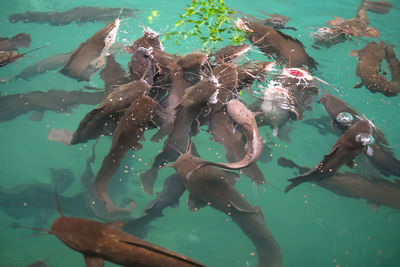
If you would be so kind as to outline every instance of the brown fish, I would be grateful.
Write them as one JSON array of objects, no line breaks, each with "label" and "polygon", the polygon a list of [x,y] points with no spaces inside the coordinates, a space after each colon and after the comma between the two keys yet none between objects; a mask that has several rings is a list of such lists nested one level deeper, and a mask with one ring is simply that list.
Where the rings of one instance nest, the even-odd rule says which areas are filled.
[{"label": "brown fish", "polygon": [[8,82],[12,80],[16,80],[20,79],[25,80],[29,80],[34,77],[48,72],[52,70],[55,70],[60,68],[64,66],[68,61],[71,54],[72,53],[60,53],[62,54],[58,54],[51,56],[39,61],[36,63],[23,69],[20,73],[14,76],[4,79],[1,80],[1,82]]},{"label": "brown fish", "polygon": [[124,116],[119,120],[118,125],[113,136],[113,140],[109,152],[104,159],[101,167],[96,176],[93,186],[94,189],[97,194],[98,200],[105,202],[107,211],[109,214],[122,209],[115,206],[107,192],[110,181],[115,173],[118,169],[121,161],[126,153],[131,149],[140,149],[141,147],[139,140],[143,135],[149,123],[151,123],[155,101],[147,96],[142,95],[135,99],[125,111]]},{"label": "brown fish", "polygon": [[74,217],[67,217],[63,215],[59,209],[61,216],[54,221],[49,232],[70,248],[78,252],[83,254],[86,266],[91,267],[104,266],[104,261],[108,261],[123,266],[135,266],[139,267],[152,266],[156,267],[173,266],[181,267],[185,266],[205,266],[192,259],[135,237],[118,229],[122,226],[122,223],[116,223],[106,224],[92,220],[85,219]]},{"label": "brown fish", "polygon": [[353,159],[363,151],[365,147],[373,144],[373,139],[372,135],[373,129],[373,125],[371,121],[367,120],[363,120],[356,123],[343,133],[343,134],[332,148],[329,154],[325,155],[322,161],[314,168],[300,176],[288,180],[292,183],[285,188],[285,193],[304,182],[319,181],[335,174],[340,167],[345,164],[350,166],[354,166]]},{"label": "brown fish", "polygon": [[388,1],[382,0],[377,1],[363,0],[361,4],[364,10],[365,9],[366,11],[370,11],[374,13],[381,14],[385,14],[389,13],[392,6],[392,3]]},{"label": "brown fish", "polygon": [[182,101],[185,93],[185,90],[191,86],[189,82],[185,78],[184,68],[194,68],[193,64],[189,64],[189,60],[187,59],[180,58],[176,55],[172,55],[164,52],[156,48],[152,53],[157,66],[159,74],[164,76],[166,81],[161,83],[158,80],[157,85],[158,87],[164,83],[170,83],[168,97],[160,103],[164,107],[163,114],[164,121],[160,129],[152,138],[153,141],[161,141],[161,139],[172,131],[175,118],[177,112],[177,108]]},{"label": "brown fish", "polygon": [[255,118],[254,114],[247,108],[245,104],[235,98],[227,103],[227,112],[237,126],[240,126],[243,131],[247,141],[246,146],[246,153],[243,158],[238,161],[230,163],[218,163],[206,161],[203,165],[211,165],[220,167],[228,169],[241,169],[247,167],[252,164],[256,162],[262,153],[263,145],[261,136],[259,134],[258,127]]},{"label": "brown fish", "polygon": [[154,184],[156,180],[158,169],[164,166],[166,163],[175,161],[179,157],[180,153],[184,153],[186,151],[192,131],[192,125],[195,120],[200,114],[202,108],[206,105],[217,89],[214,82],[209,79],[203,79],[202,81],[187,89],[181,104],[178,107],[178,111],[177,111],[173,129],[164,144],[163,149],[155,158],[151,169],[141,175],[141,181],[143,186],[143,190],[147,193],[152,194]]},{"label": "brown fish", "polygon": [[143,31],[143,36],[134,41],[131,46],[125,46],[123,49],[128,52],[128,53],[133,54],[135,50],[141,47],[148,49],[149,48],[158,49],[163,50],[161,42],[159,41],[159,37],[160,35],[151,29],[149,28],[144,28]]},{"label": "brown fish", "polygon": [[378,30],[369,26],[369,20],[365,10],[361,4],[357,11],[357,14],[355,18],[345,20],[345,19],[335,16],[334,20],[328,21],[327,24],[332,26],[339,31],[338,32],[353,36],[357,39],[359,36],[366,37],[370,37],[374,38],[379,37],[380,34]]},{"label": "brown fish", "polygon": [[[400,185],[399,181],[393,182],[380,178],[374,177],[372,179],[366,178],[356,173],[348,172],[341,173],[337,171],[333,176],[315,182],[320,186],[339,195],[346,197],[359,199],[362,198],[368,200],[369,203],[374,203],[378,205],[384,205],[395,209],[400,210]],[[285,167],[296,168],[301,173],[307,172],[309,168],[299,166],[291,160],[282,157],[278,159],[278,164]]]},{"label": "brown fish", "polygon": [[107,95],[117,88],[115,87],[120,85],[129,83],[130,79],[124,68],[115,60],[115,55],[110,55],[106,57],[106,62],[105,66],[100,72],[100,76],[104,83],[104,88],[106,95]]},{"label": "brown fish", "polygon": [[19,47],[29,48],[31,42],[31,38],[29,34],[25,33],[20,33],[11,38],[8,38],[0,37],[0,51],[14,51],[18,50]]},{"label": "brown fish", "polygon": [[141,229],[146,230],[149,223],[158,218],[163,216],[163,210],[168,206],[176,208],[180,207],[179,206],[179,200],[185,191],[186,190],[183,181],[177,173],[176,173],[169,176],[165,179],[162,191],[158,194],[156,198],[149,203],[142,212],[141,216],[135,219],[127,221],[126,220],[124,225],[123,230],[136,236],[136,232]]},{"label": "brown fish", "polygon": [[36,48],[24,53],[21,53],[13,51],[0,51],[0,67],[3,67],[9,64],[14,62],[25,55],[40,49],[45,47],[47,46],[43,46],[43,47]]},{"label": "brown fish", "polygon": [[18,116],[31,111],[38,111],[43,112],[49,110],[57,112],[66,112],[80,104],[94,105],[100,102],[104,99],[104,93],[102,92],[65,91],[53,89],[47,92],[35,91],[22,94],[18,94],[2,96],[0,98],[0,122],[11,120]]},{"label": "brown fish", "polygon": [[[358,88],[364,85],[371,93],[381,93],[386,96],[396,96],[400,91],[400,64],[393,49],[393,45],[387,45],[382,41],[379,43],[373,42],[366,45],[363,49],[350,51],[350,54],[358,58],[358,63],[356,71],[357,76],[361,78],[361,82],[354,87]],[[381,66],[381,61],[385,58],[388,63],[389,69],[391,73],[392,80],[388,81],[384,76],[380,74]]]},{"label": "brown fish", "polygon": [[236,21],[236,26],[247,34],[249,41],[259,47],[259,48],[266,56],[272,55],[277,57],[282,63],[287,64],[288,67],[300,67],[305,66],[311,69],[316,68],[317,64],[314,59],[307,54],[302,43],[300,41],[289,36],[268,26],[242,18],[241,18]]},{"label": "brown fish", "polygon": [[[244,158],[246,154],[245,143],[243,140],[245,135],[240,131],[235,129],[235,127],[229,116],[224,109],[210,117],[209,124],[208,132],[213,135],[212,140],[219,143],[223,145],[226,151],[225,156],[228,162],[237,162]],[[264,176],[261,170],[257,166],[256,161],[248,166],[240,170],[247,176],[256,184],[264,184],[265,180]]]},{"label": "brown fish", "polygon": [[267,228],[262,211],[260,209],[249,204],[239,192],[233,186],[234,182],[238,179],[238,175],[234,173],[222,170],[214,166],[203,165],[204,161],[197,157],[192,156],[189,152],[178,158],[172,165],[183,180],[184,180],[185,186],[189,193],[188,205],[190,209],[196,211],[201,208],[208,205],[224,213],[229,215],[255,245],[257,251],[258,261],[258,266],[269,266],[274,267],[281,266],[281,254],[279,246],[274,238]]},{"label": "brown fish", "polygon": [[114,44],[121,20],[118,18],[113,21],[97,32],[85,42],[80,44],[80,46],[73,52],[65,66],[59,72],[78,81],[89,81],[91,76],[101,68],[105,63],[105,58],[110,52],[110,47]]},{"label": "brown fish", "polygon": [[45,23],[53,26],[57,26],[66,25],[76,21],[77,24],[81,24],[89,22],[104,22],[108,23],[116,17],[120,16],[125,17],[135,17],[134,13],[137,12],[137,9],[122,8],[117,8],[85,6],[80,6],[61,12],[54,11],[46,12],[42,12],[28,11],[24,13],[16,13],[9,16],[9,21],[12,23],[16,23],[20,21],[27,23]]},{"label": "brown fish", "polygon": [[84,143],[91,139],[97,139],[106,130],[109,125],[114,126],[123,114],[124,110],[131,105],[132,102],[150,89],[149,85],[141,80],[139,81],[135,81],[119,86],[113,91],[107,95],[105,100],[98,106],[91,111],[83,118],[73,136],[70,144]]},{"label": "brown fish", "polygon": [[[367,154],[367,158],[370,163],[380,171],[383,175],[387,176],[391,174],[400,177],[400,162],[393,151],[390,147],[383,133],[379,129],[375,128],[372,135],[376,141],[371,146],[373,153],[371,154]],[[341,131],[343,132],[360,120],[359,112],[352,108],[344,101],[334,96],[325,93],[318,102],[323,104],[325,111],[330,115],[332,124],[331,125],[334,130],[334,125],[338,125]]]}]

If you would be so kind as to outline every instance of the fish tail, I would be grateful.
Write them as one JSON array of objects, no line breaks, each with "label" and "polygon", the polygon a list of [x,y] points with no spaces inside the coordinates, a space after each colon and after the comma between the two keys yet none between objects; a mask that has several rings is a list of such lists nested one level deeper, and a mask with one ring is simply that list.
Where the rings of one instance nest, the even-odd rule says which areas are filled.
[{"label": "fish tail", "polygon": [[291,184],[289,184],[289,185],[285,187],[284,193],[286,193],[295,187],[303,183],[304,182],[305,182],[309,181],[308,177],[304,176],[300,176],[295,178],[289,179],[287,180],[291,182]]}]

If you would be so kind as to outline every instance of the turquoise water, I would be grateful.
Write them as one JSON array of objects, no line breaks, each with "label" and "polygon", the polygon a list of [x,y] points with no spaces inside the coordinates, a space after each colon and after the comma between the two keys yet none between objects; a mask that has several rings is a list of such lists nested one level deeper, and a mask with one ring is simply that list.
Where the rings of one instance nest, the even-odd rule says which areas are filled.
[{"label": "turquoise water", "polygon": [[[290,123],[289,142],[273,137],[270,127],[260,128],[260,133],[266,141],[272,143],[272,159],[266,163],[258,163],[271,186],[255,186],[247,177],[242,177],[235,186],[245,197],[247,201],[263,210],[267,225],[281,247],[284,266],[400,266],[400,215],[391,208],[382,206],[376,211],[370,208],[365,201],[341,197],[312,184],[306,183],[287,194],[282,193],[287,183],[286,179],[296,176],[293,170],[278,166],[276,161],[281,155],[291,159],[303,166],[314,166],[336,141],[337,137],[333,135],[321,136],[315,128],[300,121]],[[262,18],[260,11],[283,14],[292,18],[287,25],[296,27],[298,31],[284,31],[303,42],[308,53],[319,63],[318,76],[341,90],[341,94],[331,92],[354,106],[374,121],[375,125],[383,131],[396,155],[400,157],[400,144],[398,140],[400,127],[398,116],[400,109],[399,97],[388,98],[378,94],[373,94],[365,89],[352,89],[359,80],[355,75],[357,60],[348,54],[351,50],[360,49],[373,38],[364,38],[317,50],[311,48],[312,40],[309,34],[335,16],[346,18],[354,17],[360,1],[349,0],[327,1],[226,1],[228,6]],[[60,1],[30,0],[2,1],[0,11],[1,27],[0,36],[12,36],[23,31],[32,35],[31,48],[49,45],[44,48],[0,69],[0,77],[8,77],[17,74],[25,67],[50,55],[72,50],[102,27],[103,23],[72,24],[58,27],[42,24],[9,23],[8,14],[28,11],[66,10],[81,5],[105,6],[135,8],[139,9],[138,20],[130,18],[124,21],[118,36],[118,41],[127,43],[141,36],[142,31],[138,21],[160,32],[165,32],[168,24],[170,29],[188,1],[96,1],[82,0]],[[91,155],[92,141],[85,145],[66,146],[46,140],[49,128],[66,128],[74,130],[83,116],[94,107],[82,104],[71,113],[46,112],[42,120],[38,122],[29,120],[29,113],[0,124],[0,152],[1,186],[6,187],[38,181],[49,182],[49,168],[69,168],[77,178],[64,195],[70,196],[82,190],[79,179],[85,168],[86,159]],[[164,209],[165,216],[154,221],[145,239],[195,259],[209,266],[257,266],[257,257],[252,255],[256,248],[228,216],[208,207],[202,209],[198,212],[190,212],[187,206],[187,192],[180,198],[180,209]],[[83,266],[83,260],[81,255],[67,248],[53,236],[22,238],[32,233],[24,229],[11,229],[7,227],[16,222],[21,225],[33,225],[33,219],[17,220],[0,211],[1,232],[0,241],[0,266],[24,266],[57,250],[62,252],[47,260],[48,266]],[[0,95],[24,93],[37,90],[46,91],[53,88],[73,91],[81,89],[86,85],[101,87],[102,83],[97,72],[89,83],[79,83],[54,71],[34,78],[30,81],[16,81],[0,85]],[[369,13],[370,26],[377,28],[381,33],[379,40],[394,44],[396,53],[400,56],[400,3],[393,2],[394,6],[388,15]],[[127,163],[139,171],[148,169],[162,144],[150,142],[154,130],[146,132],[142,150],[127,155]],[[127,184],[128,190],[124,194],[130,195],[139,204],[132,216],[139,216],[141,211],[154,197],[144,194],[141,190],[137,171],[125,175],[122,171],[119,175]],[[208,140],[208,135],[205,128],[195,141],[203,158],[219,161],[218,156],[224,154],[223,147]],[[199,49],[197,40],[188,40],[179,46],[165,42],[166,52],[183,54]],[[101,137],[96,148],[97,159],[93,167],[97,171],[111,144],[111,138]],[[312,112],[305,112],[304,119],[318,118],[325,113],[320,104],[314,102]],[[169,168],[160,172],[155,191],[162,190],[163,178],[173,172]],[[130,59],[128,55],[118,54],[117,59],[124,67]],[[149,21],[152,11],[158,11],[158,16]],[[49,228],[55,215],[44,228]]]}]

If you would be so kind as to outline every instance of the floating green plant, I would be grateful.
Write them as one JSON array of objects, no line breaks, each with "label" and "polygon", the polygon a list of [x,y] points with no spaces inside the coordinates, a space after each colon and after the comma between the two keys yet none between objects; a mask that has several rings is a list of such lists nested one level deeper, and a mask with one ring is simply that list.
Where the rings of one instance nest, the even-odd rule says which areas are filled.
[{"label": "floating green plant", "polygon": [[[192,37],[196,37],[201,40],[203,48],[211,49],[216,47],[216,44],[227,39],[232,44],[238,45],[245,41],[244,33],[235,27],[233,15],[236,12],[228,8],[223,0],[192,0],[192,5],[186,5],[184,14],[179,15],[179,19],[175,24],[175,28],[171,31],[166,33],[166,39],[170,41],[173,37],[178,45],[183,40]],[[184,31],[181,27],[185,26]],[[182,29],[178,31],[177,29]]]}]

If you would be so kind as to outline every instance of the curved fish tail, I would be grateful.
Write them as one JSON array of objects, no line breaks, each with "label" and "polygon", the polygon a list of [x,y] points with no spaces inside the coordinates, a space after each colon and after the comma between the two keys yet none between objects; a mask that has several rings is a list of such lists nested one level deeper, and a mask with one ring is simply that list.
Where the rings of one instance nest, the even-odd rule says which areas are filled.
[{"label": "curved fish tail", "polygon": [[287,180],[291,182],[292,183],[285,187],[284,192],[285,193],[286,193],[295,187],[305,182],[309,181],[308,177],[304,176],[300,176],[298,177],[289,179]]}]

